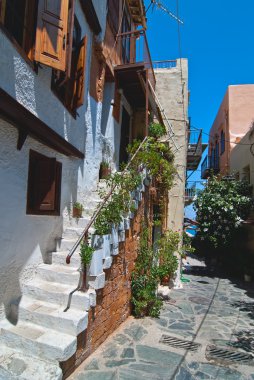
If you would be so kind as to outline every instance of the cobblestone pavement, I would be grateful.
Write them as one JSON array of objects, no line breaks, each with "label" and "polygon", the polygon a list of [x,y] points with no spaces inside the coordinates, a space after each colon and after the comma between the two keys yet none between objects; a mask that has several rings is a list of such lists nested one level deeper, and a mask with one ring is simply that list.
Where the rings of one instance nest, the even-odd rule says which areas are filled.
[{"label": "cobblestone pavement", "polygon": [[213,277],[202,272],[184,276],[191,281],[184,284],[183,289],[171,291],[169,300],[164,302],[164,306],[159,319],[135,319],[131,317],[92,355],[81,365],[69,379],[74,380],[137,380],[141,379],[162,380],[192,380],[203,379],[254,380],[254,284],[238,283],[225,278]]}]

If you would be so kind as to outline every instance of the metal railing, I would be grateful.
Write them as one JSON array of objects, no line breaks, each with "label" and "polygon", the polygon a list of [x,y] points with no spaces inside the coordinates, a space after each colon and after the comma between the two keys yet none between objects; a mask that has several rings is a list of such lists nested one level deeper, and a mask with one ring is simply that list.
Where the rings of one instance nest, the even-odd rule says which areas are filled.
[{"label": "metal railing", "polygon": [[[72,256],[82,241],[87,240],[90,227],[92,226],[100,212],[105,205],[112,194],[116,187],[116,185],[114,185],[107,194],[102,200],[102,202],[95,211],[93,215],[85,228],[66,257],[66,263],[69,264]],[[131,164],[133,160],[144,144],[147,139],[147,135],[141,143],[129,162],[122,173],[122,175],[127,171]]]},{"label": "metal railing", "polygon": [[202,181],[189,181],[186,183],[185,190],[185,202],[191,202],[194,200],[195,194],[196,196],[198,192],[202,187]]},{"label": "metal railing", "polygon": [[118,34],[117,38],[121,45],[122,55],[122,63],[127,64],[144,63],[146,69],[148,69],[148,75],[149,79],[155,89],[156,78],[155,80],[155,74],[154,74],[152,61],[147,39],[145,29],[137,30]]},{"label": "metal railing", "polygon": [[220,169],[219,156],[206,156],[203,161],[201,165],[201,177],[204,178],[209,174],[209,172],[213,170],[213,171],[215,174],[219,172]]},{"label": "metal railing", "polygon": [[175,68],[177,65],[177,60],[164,60],[162,61],[154,61],[152,62],[154,70],[155,69],[168,69]]},{"label": "metal railing", "polygon": [[202,129],[198,130],[191,130],[191,128],[188,132],[188,154],[198,155],[202,155]]}]

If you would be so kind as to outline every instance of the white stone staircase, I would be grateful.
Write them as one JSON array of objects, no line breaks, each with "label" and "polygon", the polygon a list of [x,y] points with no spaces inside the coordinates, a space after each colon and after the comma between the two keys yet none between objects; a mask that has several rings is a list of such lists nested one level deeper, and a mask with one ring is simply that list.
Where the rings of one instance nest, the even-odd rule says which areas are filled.
[{"label": "white stone staircase", "polygon": [[[5,320],[0,322],[1,333],[0,338],[0,380],[18,379],[27,380],[53,380],[62,378],[62,373],[58,363],[68,360],[76,351],[77,347],[77,336],[88,327],[88,310],[96,305],[96,290],[105,287],[105,276],[104,269],[110,268],[113,256],[118,254],[118,247],[119,241],[125,241],[125,230],[129,228],[130,224],[128,219],[122,222],[119,230],[113,230],[111,237],[106,238],[105,242],[96,248],[88,273],[88,283],[89,287],[86,292],[76,291],[72,294],[70,308],[65,312],[70,292],[77,288],[80,277],[80,264],[79,249],[75,252],[68,266],[65,261],[68,253],[86,226],[94,209],[98,204],[98,194],[93,202],[89,202],[90,208],[86,210],[86,216],[79,219],[72,219],[69,226],[65,230],[61,239],[57,240],[56,251],[52,253],[52,264],[40,264],[37,268],[35,277],[23,286],[23,294],[18,309],[18,322],[16,326]],[[141,186],[136,195],[136,203],[141,199],[140,193],[145,190]],[[92,243],[96,245],[95,239]]]}]

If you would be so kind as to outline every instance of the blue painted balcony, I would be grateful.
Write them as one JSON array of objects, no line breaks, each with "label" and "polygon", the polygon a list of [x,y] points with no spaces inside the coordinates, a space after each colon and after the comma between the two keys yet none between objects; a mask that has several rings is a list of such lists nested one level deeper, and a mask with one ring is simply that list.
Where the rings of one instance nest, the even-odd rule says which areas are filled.
[{"label": "blue painted balcony", "polygon": [[187,170],[192,171],[196,170],[200,162],[202,157],[202,153],[203,153],[207,146],[207,144],[206,143],[202,143],[202,130],[196,130],[189,129],[188,134],[188,139],[187,160]]},{"label": "blue painted balcony", "polygon": [[219,160],[219,156],[206,156],[201,165],[201,177],[202,179],[206,179],[213,174],[218,174],[220,170]]}]

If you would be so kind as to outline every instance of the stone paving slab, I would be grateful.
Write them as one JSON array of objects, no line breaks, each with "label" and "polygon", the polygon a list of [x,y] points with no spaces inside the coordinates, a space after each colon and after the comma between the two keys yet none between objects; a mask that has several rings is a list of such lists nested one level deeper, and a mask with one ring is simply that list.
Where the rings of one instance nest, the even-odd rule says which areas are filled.
[{"label": "stone paving slab", "polygon": [[[197,380],[201,379],[234,380],[254,380],[254,358],[248,365],[241,362],[233,361],[226,362],[223,358],[210,360],[206,353],[207,347],[211,345],[228,350],[234,350],[254,356],[254,284],[238,283],[225,278],[211,277],[198,273],[198,275],[184,274],[191,281],[184,284],[182,290],[170,290],[170,300],[164,302],[160,318],[156,319],[149,318],[139,319],[130,318],[92,355],[70,376],[69,380],[138,380],[142,379],[161,380]],[[183,347],[171,347],[161,341],[162,335],[178,338],[182,341],[198,343],[196,351],[190,351]]]}]

